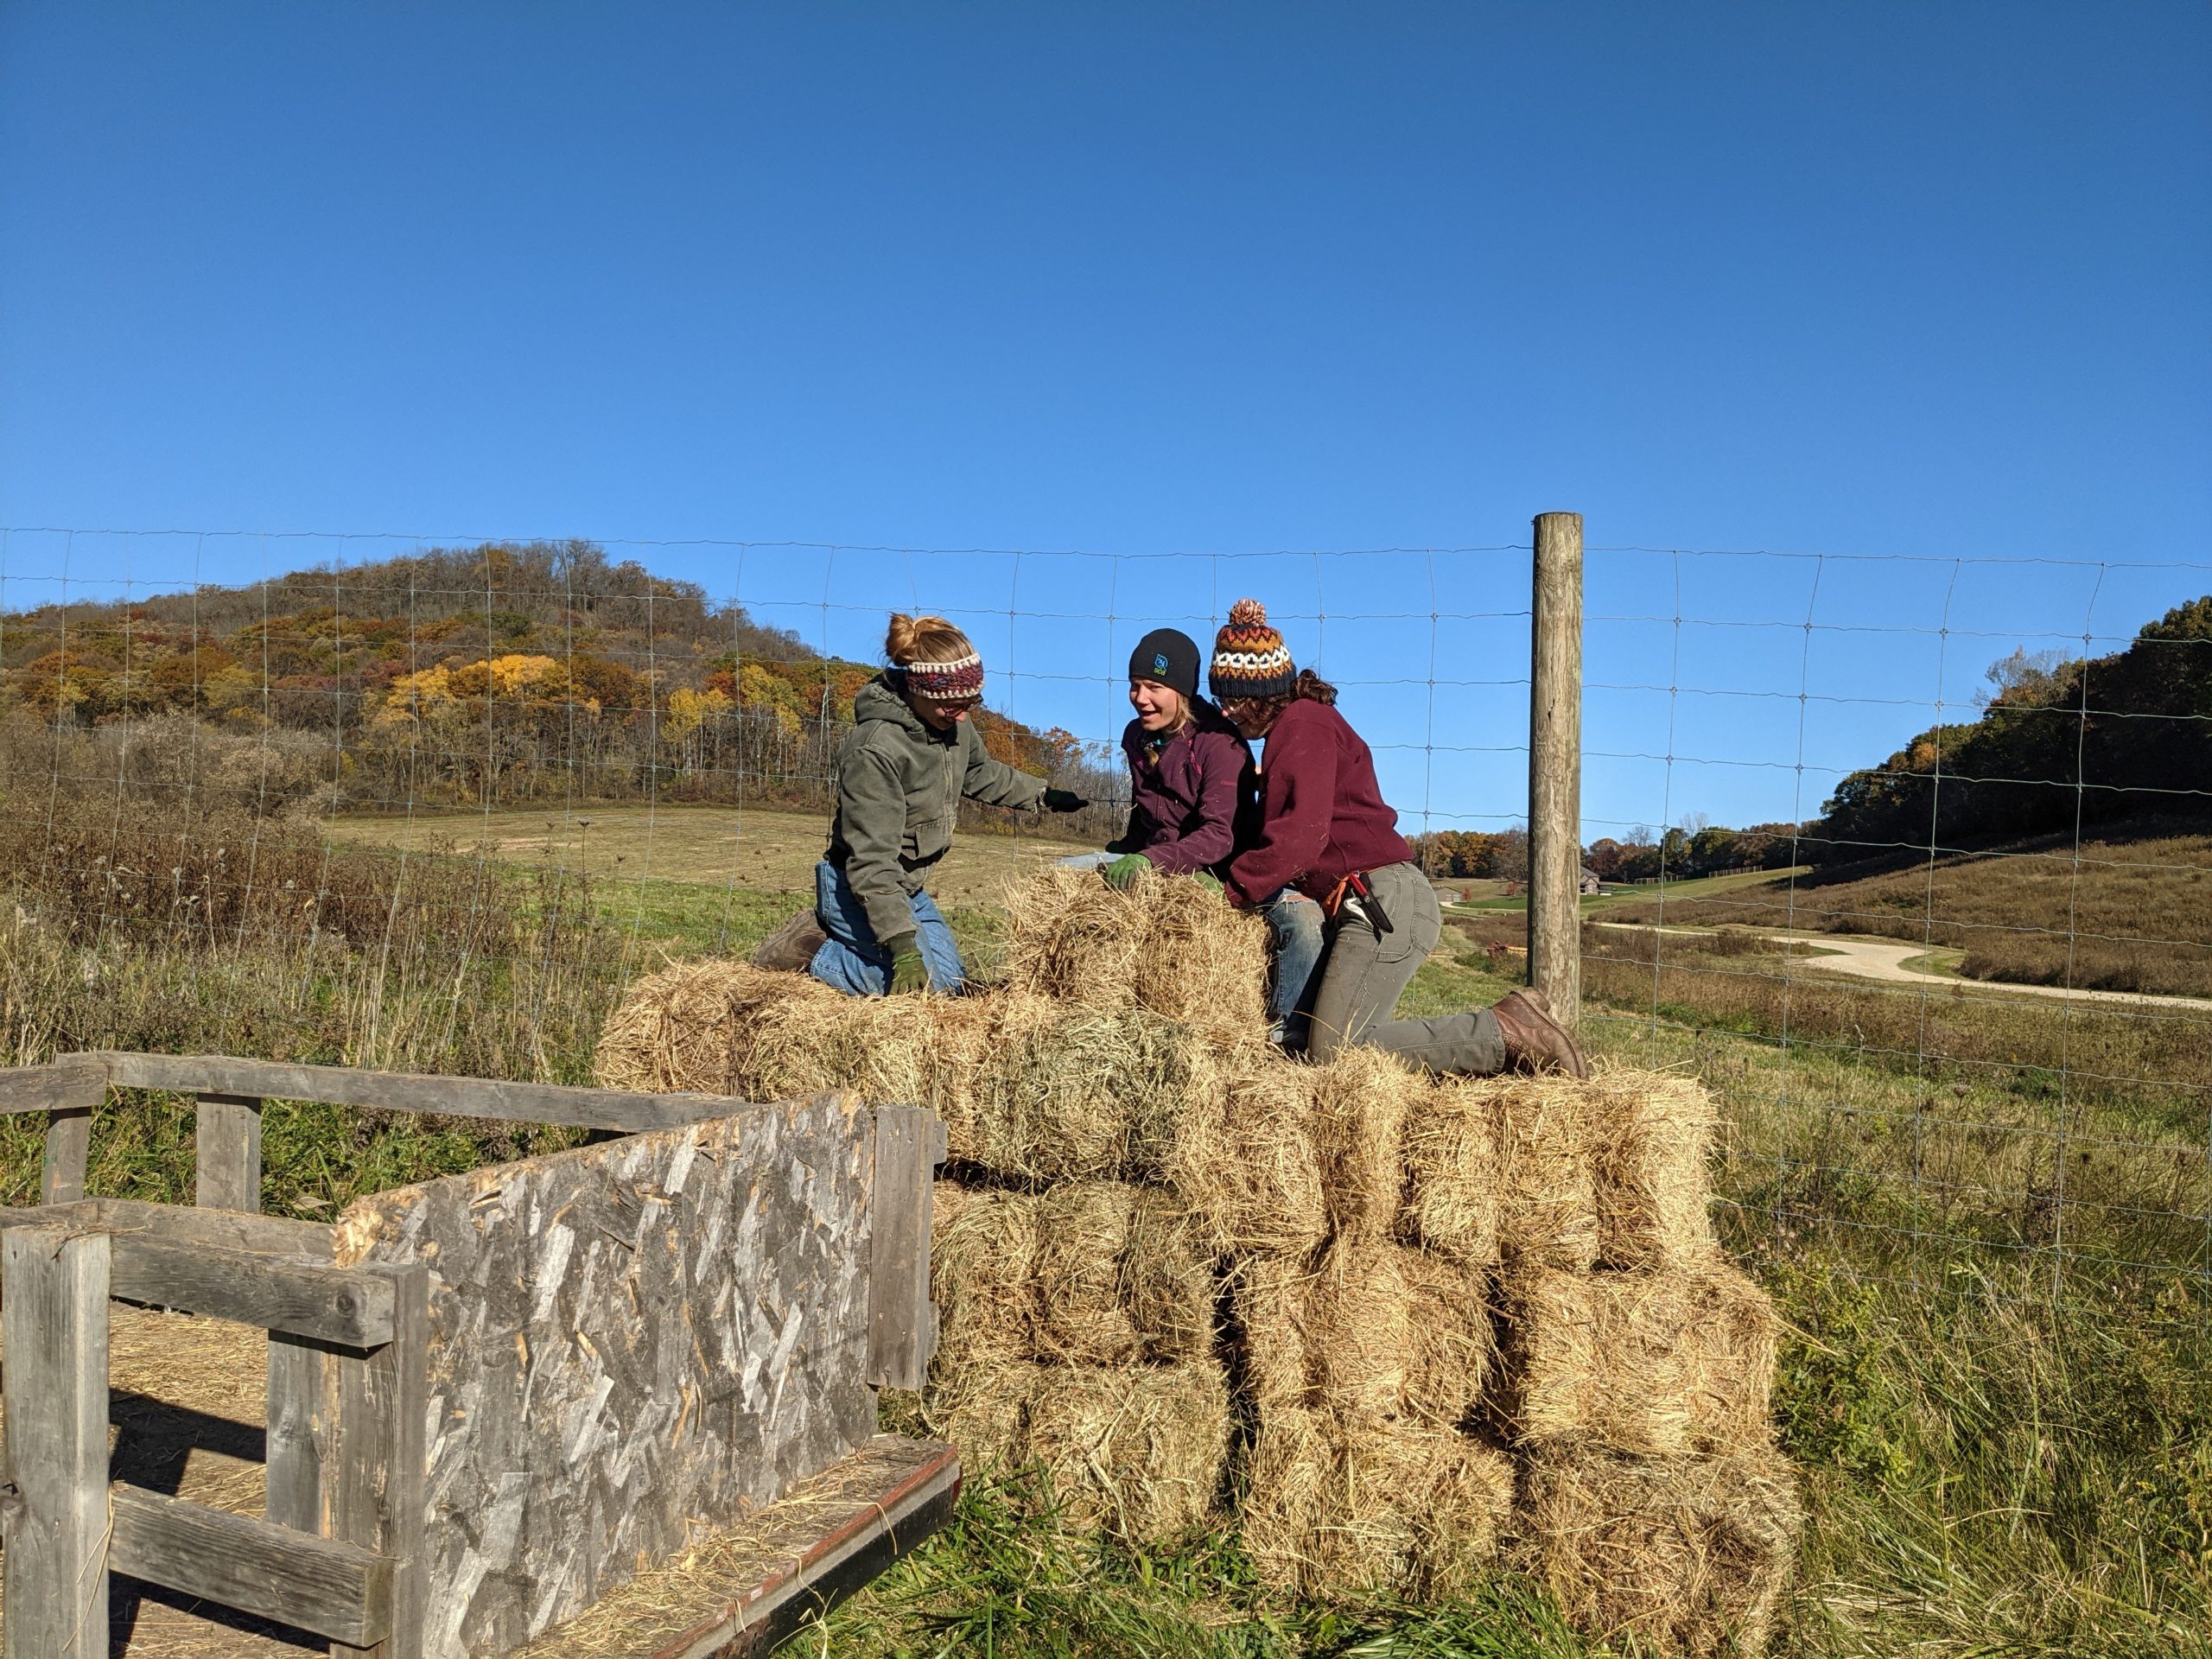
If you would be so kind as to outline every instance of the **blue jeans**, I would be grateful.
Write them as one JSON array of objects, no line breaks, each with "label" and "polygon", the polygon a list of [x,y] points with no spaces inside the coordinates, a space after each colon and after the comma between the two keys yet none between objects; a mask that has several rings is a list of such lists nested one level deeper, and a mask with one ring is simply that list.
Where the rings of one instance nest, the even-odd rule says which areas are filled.
[{"label": "blue jeans", "polygon": [[[817,920],[827,938],[810,962],[810,976],[849,995],[880,995],[889,991],[893,957],[875,938],[862,904],[840,869],[825,859],[817,864]],[[965,969],[949,925],[927,892],[912,893],[909,899],[919,949],[928,968],[932,993],[953,994],[965,983]]]},{"label": "blue jeans", "polygon": [[1290,887],[1284,887],[1259,908],[1270,928],[1274,962],[1269,1011],[1274,1039],[1290,1052],[1301,1052],[1306,1046],[1307,1020],[1319,984],[1318,968],[1325,950],[1325,918],[1320,904]]}]

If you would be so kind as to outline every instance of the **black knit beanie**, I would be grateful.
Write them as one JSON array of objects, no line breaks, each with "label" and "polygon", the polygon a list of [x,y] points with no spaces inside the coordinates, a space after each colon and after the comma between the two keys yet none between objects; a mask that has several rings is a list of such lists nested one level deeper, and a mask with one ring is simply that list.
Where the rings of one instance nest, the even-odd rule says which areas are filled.
[{"label": "black knit beanie", "polygon": [[1154,681],[1179,692],[1187,701],[1197,696],[1200,655],[1196,641],[1173,627],[1150,631],[1138,642],[1129,659],[1128,678]]}]

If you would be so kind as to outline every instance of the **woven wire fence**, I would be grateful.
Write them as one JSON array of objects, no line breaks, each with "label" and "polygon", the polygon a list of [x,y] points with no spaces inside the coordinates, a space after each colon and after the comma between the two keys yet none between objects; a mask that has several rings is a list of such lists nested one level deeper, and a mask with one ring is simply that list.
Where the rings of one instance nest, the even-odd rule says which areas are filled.
[{"label": "woven wire fence", "polygon": [[[741,953],[811,896],[836,753],[893,609],[946,614],[976,639],[989,672],[982,728],[993,753],[1099,803],[1065,820],[971,809],[939,887],[988,973],[996,884],[1119,830],[1126,659],[1138,636],[1166,625],[1206,642],[1236,597],[1261,597],[1297,657],[1334,683],[1445,903],[1446,938],[1414,994],[1440,1007],[1492,998],[1519,977],[1526,938],[1529,550],[1514,546],[1171,555],[811,545],[12,529],[0,537],[0,750],[8,1061],[95,1045],[200,1049],[581,1081],[598,1026],[631,979],[683,955]],[[2212,564],[1590,547],[1586,575],[1584,1033],[1602,1055],[1696,1071],[1720,1096],[1733,1243],[1940,1289],[2053,1298],[2148,1283],[2194,1317],[2212,1296]]]}]

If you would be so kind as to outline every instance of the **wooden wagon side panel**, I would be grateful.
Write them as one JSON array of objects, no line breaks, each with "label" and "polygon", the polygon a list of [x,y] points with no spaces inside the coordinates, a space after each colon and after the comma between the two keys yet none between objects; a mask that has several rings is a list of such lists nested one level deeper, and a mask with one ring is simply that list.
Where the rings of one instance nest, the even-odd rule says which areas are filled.
[{"label": "wooden wagon side panel", "polygon": [[435,1659],[502,1653],[560,1622],[704,1531],[769,1501],[867,1441],[875,1429],[874,1395],[868,1387],[870,1153],[867,1116],[829,1096],[452,1177],[361,1199],[337,1223],[337,1263],[423,1262],[430,1269],[424,1655]]}]

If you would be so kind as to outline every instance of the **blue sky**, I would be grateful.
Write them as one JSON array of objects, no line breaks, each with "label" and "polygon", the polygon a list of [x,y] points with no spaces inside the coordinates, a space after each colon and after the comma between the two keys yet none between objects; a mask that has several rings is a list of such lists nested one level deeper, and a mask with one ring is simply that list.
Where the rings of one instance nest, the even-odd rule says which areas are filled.
[{"label": "blue sky", "polygon": [[[1243,590],[1269,599],[1300,653],[1340,679],[1408,817],[1486,825],[1521,811],[1528,520],[1544,508],[1583,511],[1593,547],[1773,550],[1789,558],[1592,553],[1588,833],[1702,810],[1732,823],[1811,812],[1835,775],[1967,703],[1986,664],[2018,645],[2108,644],[2212,582],[2212,10],[2197,4],[1277,8],[63,5],[0,6],[0,505],[7,606],[114,585],[227,580],[470,536],[594,536],[841,651],[865,652],[887,605],[918,601],[972,620],[1015,713],[1108,736],[1128,644],[1155,620],[1215,618]],[[823,548],[1033,549],[1031,556],[823,551]],[[1440,550],[1356,557],[1226,557],[1382,548]]]}]

